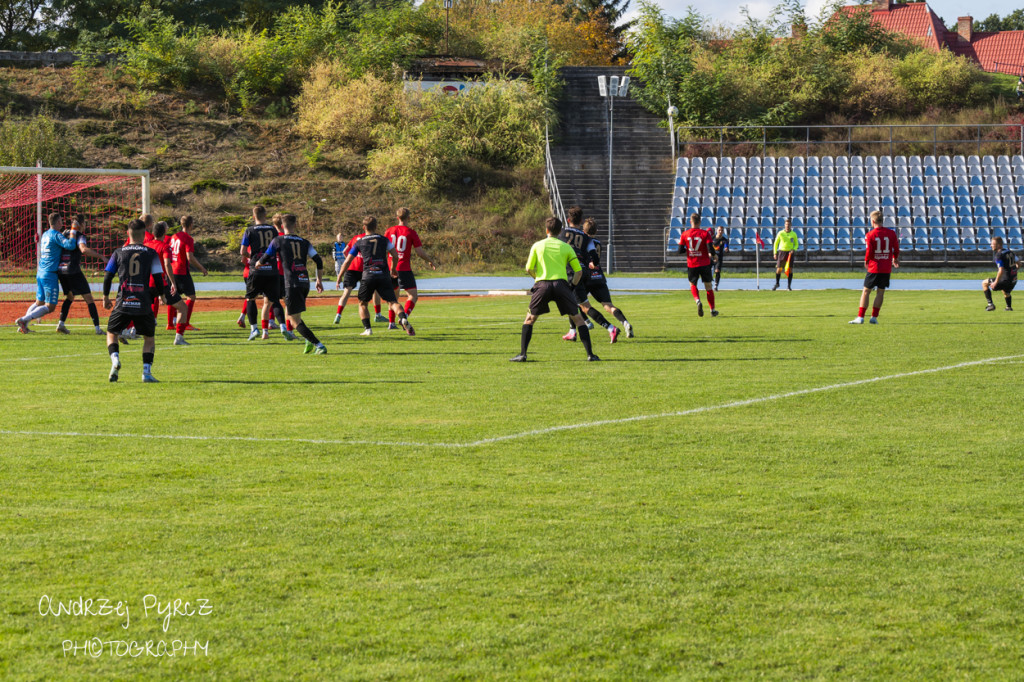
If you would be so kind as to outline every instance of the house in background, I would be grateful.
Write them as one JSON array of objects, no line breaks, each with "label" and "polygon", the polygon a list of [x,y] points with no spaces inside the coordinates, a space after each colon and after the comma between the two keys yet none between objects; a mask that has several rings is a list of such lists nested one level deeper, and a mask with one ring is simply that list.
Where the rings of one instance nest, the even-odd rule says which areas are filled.
[{"label": "house in background", "polygon": [[869,10],[873,21],[888,30],[906,35],[926,47],[937,51],[946,48],[958,55],[973,59],[984,71],[1008,73],[1016,75],[1024,74],[1024,31],[976,32],[972,30],[973,16],[958,17],[957,31],[948,31],[942,21],[925,2],[895,3],[890,0],[875,0],[871,4],[848,6],[841,8],[844,13],[851,14]]}]

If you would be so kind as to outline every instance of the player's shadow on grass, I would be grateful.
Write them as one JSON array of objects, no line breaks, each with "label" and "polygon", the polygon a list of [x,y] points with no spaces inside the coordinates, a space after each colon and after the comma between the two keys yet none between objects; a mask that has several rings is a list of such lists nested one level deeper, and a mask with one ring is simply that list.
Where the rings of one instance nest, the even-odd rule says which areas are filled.
[{"label": "player's shadow on grass", "polygon": [[767,337],[725,337],[719,338],[710,338],[690,339],[682,338],[677,339],[667,338],[644,338],[642,344],[680,344],[703,343],[715,344],[730,343],[799,343],[812,342],[814,339],[783,338]]},{"label": "player's shadow on grass", "polygon": [[202,384],[227,384],[260,385],[272,384],[285,385],[315,385],[360,384],[372,385],[383,384],[419,384],[426,383],[425,381],[403,380],[355,380],[351,379],[339,380],[304,380],[300,379],[292,380],[243,380],[221,379],[198,379],[188,382]]},{"label": "player's shadow on grass", "polygon": [[[603,358],[603,360],[614,363],[625,362],[650,363],[665,362],[683,362],[687,363],[696,362],[741,362],[745,361],[754,362],[762,362],[767,359],[763,357],[739,358],[731,358],[710,357],[706,358],[684,357],[678,358]],[[784,360],[802,360],[805,358],[789,357],[782,357],[772,356],[771,361]]]}]

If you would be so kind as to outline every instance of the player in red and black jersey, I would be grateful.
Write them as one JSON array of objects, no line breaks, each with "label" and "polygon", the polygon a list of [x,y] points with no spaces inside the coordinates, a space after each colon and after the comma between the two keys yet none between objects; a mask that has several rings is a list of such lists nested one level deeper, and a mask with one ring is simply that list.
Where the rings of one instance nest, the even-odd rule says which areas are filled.
[{"label": "player in red and black jersey", "polygon": [[[266,327],[269,320],[271,306],[279,305],[280,298],[278,265],[276,257],[266,259],[262,258],[270,244],[278,236],[277,229],[267,222],[266,209],[261,205],[255,205],[252,211],[254,224],[246,229],[241,242],[240,255],[249,265],[249,276],[247,280],[246,299],[252,301],[258,296],[264,296],[261,318],[263,322],[263,338],[268,338]],[[251,329],[249,340],[254,340],[260,336],[260,329],[257,325],[255,304],[247,309]],[[257,260],[261,263],[259,267],[254,267]]]},{"label": "player in red and black jersey", "polygon": [[[155,319],[152,313],[152,294],[161,295],[164,291],[163,269],[157,252],[143,244],[145,236],[145,224],[140,220],[132,220],[128,227],[129,244],[116,250],[110,258],[105,269],[106,274],[103,285],[104,308],[111,311],[107,328],[107,345],[112,365],[109,376],[111,382],[117,382],[120,368],[118,337],[131,323],[144,339],[142,352],[143,364],[143,382],[153,383],[157,381],[151,373],[155,350]],[[110,292],[115,274],[120,280],[115,306],[110,302]]]},{"label": "player in red and black jersey", "polygon": [[877,288],[869,324],[877,324],[877,320],[884,298],[885,290],[890,286],[890,277],[893,267],[899,267],[899,237],[895,231],[883,226],[883,216],[881,211],[875,210],[870,215],[872,229],[866,236],[865,266],[867,270],[857,316],[850,324],[863,324],[868,300],[871,290]]},{"label": "player in red and black jersey", "polygon": [[[186,215],[180,218],[180,230],[170,237],[169,247],[172,272],[174,276],[179,295],[185,299],[187,307],[186,330],[194,330],[191,324],[191,318],[197,296],[194,282],[191,273],[191,268],[194,267],[202,272],[204,276],[208,275],[208,271],[197,259],[194,255],[195,251],[194,240],[190,234],[194,222],[192,216]],[[168,307],[168,329],[174,328],[177,324],[174,308]]]},{"label": "player in red and black jersey", "polygon": [[[418,300],[417,284],[411,266],[411,255],[414,250],[432,269],[436,269],[434,262],[422,247],[422,243],[416,231],[405,223],[410,217],[409,208],[399,208],[396,214],[398,224],[389,228],[383,235],[393,243],[398,254],[397,277],[393,282],[396,299],[399,295],[400,288],[406,291],[408,298],[404,307],[406,315],[410,315]],[[394,310],[389,310],[389,329],[396,329]]]},{"label": "player in red and black jersey", "polygon": [[[560,232],[558,238],[573,248],[579,263],[583,268],[581,277],[574,289],[574,293],[585,316],[589,316],[594,322],[606,329],[609,333],[611,344],[616,342],[619,330],[613,325],[597,310],[590,306],[588,299],[588,289],[591,272],[587,265],[593,257],[596,247],[591,237],[585,233],[582,227],[583,212],[579,206],[571,206],[567,212],[567,225]],[[562,340],[576,341],[576,327],[571,317],[569,331]],[[587,327],[594,328],[589,322]]]},{"label": "player in red and black jersey", "polygon": [[[177,324],[167,329],[176,331],[174,345],[184,346],[189,345],[184,339],[188,309],[177,290],[177,283],[171,268],[171,260],[169,247],[165,239],[168,227],[167,222],[161,221],[156,223],[153,229],[152,239],[144,244],[156,251],[159,257],[164,274],[151,276],[151,287],[155,287],[155,282],[158,278],[162,278],[166,281],[163,298],[169,308],[174,308],[177,312]],[[158,316],[160,296],[155,293],[152,297],[152,309],[155,320]]]},{"label": "player in red and black jersey", "polygon": [[602,244],[597,238],[597,221],[593,218],[588,218],[584,221],[583,228],[584,232],[590,237],[595,248],[589,254],[589,262],[580,264],[589,272],[589,278],[586,285],[588,294],[593,297],[614,317],[621,322],[628,338],[634,338],[633,328],[620,309],[612,305],[610,293],[601,262],[602,250]]},{"label": "player in red and black jersey", "polygon": [[[398,275],[394,269],[397,264],[398,256],[393,243],[379,233],[377,219],[372,216],[366,216],[363,221],[364,234],[350,245],[346,259],[341,267],[343,276],[358,254],[361,258],[363,270],[358,293],[360,317],[364,327],[362,335],[367,336],[372,334],[367,303],[378,293],[381,299],[388,302],[402,326],[410,336],[416,334],[406,314],[398,304],[390,281]],[[392,264],[388,269],[389,256]]]},{"label": "player in red and black jersey", "polygon": [[305,324],[302,319],[302,314],[306,308],[306,299],[310,289],[310,285],[307,261],[311,259],[316,264],[315,285],[318,292],[323,292],[322,274],[323,268],[323,260],[309,241],[293,233],[296,227],[296,216],[290,214],[282,215],[282,234],[273,240],[265,253],[256,263],[257,267],[266,259],[277,257],[282,266],[284,274],[284,292],[287,314],[294,325],[296,330],[306,341],[304,353],[326,354],[326,348]]},{"label": "player in red and black jersey", "polygon": [[86,255],[102,260],[103,256],[88,246],[88,240],[84,233],[84,216],[77,213],[72,222],[72,230],[76,232],[77,245],[75,249],[63,250],[57,272],[58,280],[65,296],[56,330],[60,333],[69,334],[65,323],[75,296],[81,296],[86,302],[97,336],[104,333],[100,326],[98,311],[88,282],[81,268],[81,256]]},{"label": "player in red and black jersey", "polygon": [[719,314],[715,307],[715,295],[713,291],[713,281],[712,258],[710,247],[714,237],[711,232],[700,227],[700,215],[695,213],[690,216],[691,227],[682,233],[679,243],[678,254],[687,254],[688,279],[690,283],[691,292],[696,302],[698,315],[702,317],[704,313],[697,282],[702,281],[705,287],[709,307],[713,317]]}]

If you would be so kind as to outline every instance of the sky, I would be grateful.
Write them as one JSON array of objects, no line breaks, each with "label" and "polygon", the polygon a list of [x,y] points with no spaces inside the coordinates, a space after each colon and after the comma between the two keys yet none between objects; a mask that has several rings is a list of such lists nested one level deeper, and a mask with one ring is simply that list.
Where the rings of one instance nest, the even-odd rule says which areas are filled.
[{"label": "sky", "polygon": [[[686,14],[688,6],[692,6],[697,12],[710,17],[716,23],[723,23],[735,26],[740,25],[743,20],[740,10],[744,5],[748,7],[752,16],[759,19],[766,19],[777,3],[772,0],[756,0],[731,2],[727,0],[655,0],[668,16],[680,18]],[[965,0],[931,0],[927,3],[935,13],[946,21],[947,25],[955,24],[957,17],[969,14],[976,20],[983,19],[993,13],[1004,16],[1024,6],[1021,0],[991,0],[977,6]],[[816,17],[824,6],[828,4],[827,0],[806,0],[805,7],[808,18]],[[636,10],[637,0],[633,0],[629,10]],[[856,4],[856,0],[849,0],[847,4]]]}]

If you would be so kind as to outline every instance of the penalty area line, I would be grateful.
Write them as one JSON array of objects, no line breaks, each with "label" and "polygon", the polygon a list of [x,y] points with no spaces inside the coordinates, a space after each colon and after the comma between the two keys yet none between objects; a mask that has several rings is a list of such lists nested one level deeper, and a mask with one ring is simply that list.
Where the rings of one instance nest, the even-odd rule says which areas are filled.
[{"label": "penalty area line", "polygon": [[342,439],[185,435],[177,434],[99,433],[0,429],[1,435],[36,436],[168,440],[211,442],[248,442],[263,443],[272,442],[323,445],[357,445],[457,449],[482,446],[572,430],[694,415],[720,410],[755,405],[790,398],[912,377],[951,371],[964,368],[995,363],[1022,360],[1023,354],[963,362],[951,365],[868,378],[770,395],[693,408],[685,410],[553,426],[465,442],[427,442]]}]

